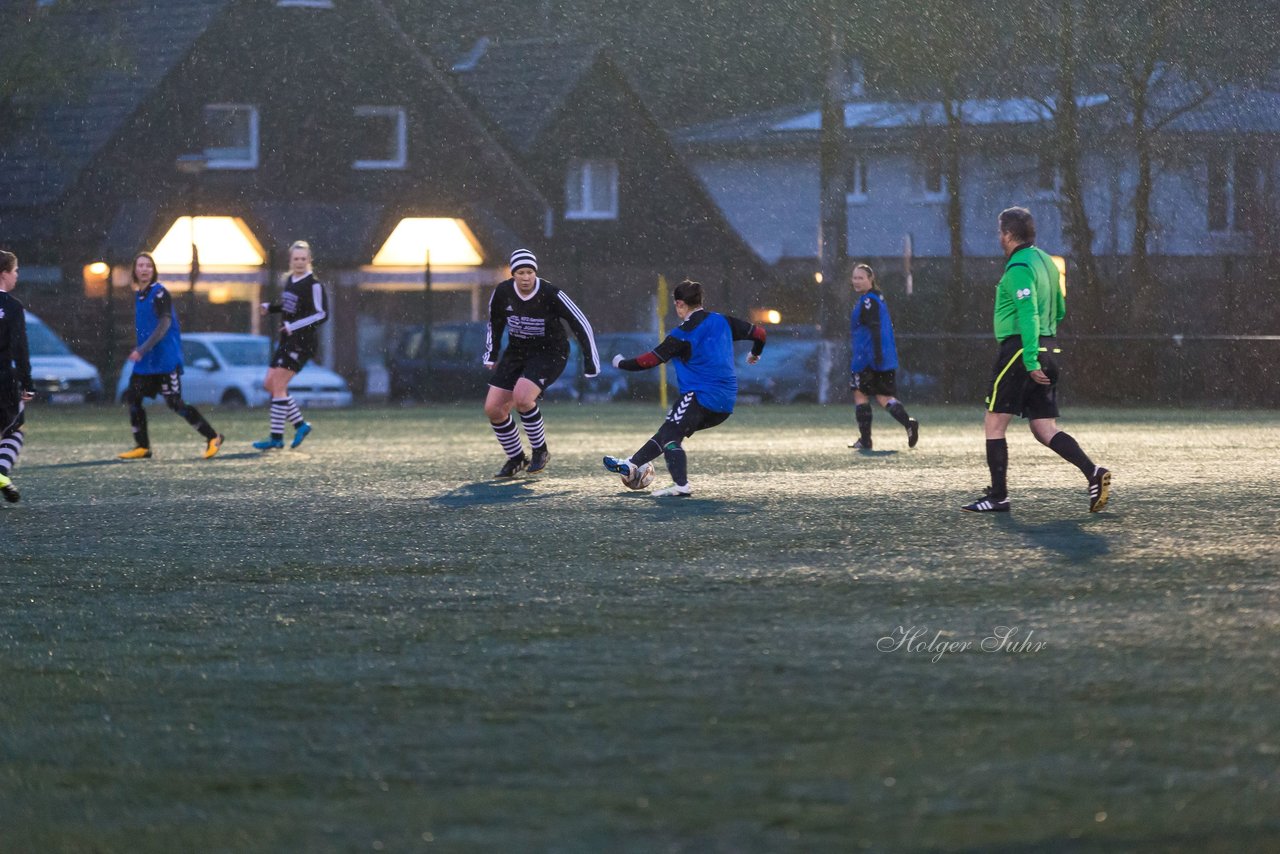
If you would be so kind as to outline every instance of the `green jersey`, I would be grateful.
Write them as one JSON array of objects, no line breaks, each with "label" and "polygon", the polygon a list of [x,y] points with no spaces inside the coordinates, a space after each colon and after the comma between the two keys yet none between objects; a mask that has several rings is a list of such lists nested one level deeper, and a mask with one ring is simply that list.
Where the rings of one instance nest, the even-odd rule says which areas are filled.
[{"label": "green jersey", "polygon": [[1039,338],[1056,335],[1057,327],[1065,314],[1065,299],[1060,286],[1060,275],[1052,259],[1048,254],[1031,244],[1024,244],[1013,251],[1007,261],[1004,273],[997,286],[993,322],[996,340],[1003,340],[1012,336],[1020,336],[1023,345],[1022,358],[1028,372],[1039,369]]}]

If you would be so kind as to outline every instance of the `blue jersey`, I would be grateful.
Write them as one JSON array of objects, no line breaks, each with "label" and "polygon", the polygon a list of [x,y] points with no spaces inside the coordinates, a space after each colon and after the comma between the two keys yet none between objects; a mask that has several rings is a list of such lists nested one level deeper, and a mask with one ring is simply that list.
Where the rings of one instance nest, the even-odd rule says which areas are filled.
[{"label": "blue jersey", "polygon": [[873,289],[860,295],[851,315],[851,338],[852,352],[850,368],[854,373],[866,370],[884,371],[897,370],[897,358],[893,327],[888,310],[879,291]]},{"label": "blue jersey", "polygon": [[146,291],[138,292],[135,299],[136,346],[141,349],[161,324],[162,319],[168,317],[170,322],[167,330],[133,367],[133,373],[143,375],[166,375],[183,369],[179,324],[169,293],[160,283],[153,283]]},{"label": "blue jersey", "polygon": [[766,334],[762,328],[740,319],[707,311],[700,308],[694,311],[652,351],[617,363],[619,369],[633,371],[644,370],[670,360],[674,363],[681,395],[693,391],[701,407],[714,412],[732,413],[735,404],[738,386],[734,361],[733,341],[752,340],[752,353],[758,356],[765,346]]}]

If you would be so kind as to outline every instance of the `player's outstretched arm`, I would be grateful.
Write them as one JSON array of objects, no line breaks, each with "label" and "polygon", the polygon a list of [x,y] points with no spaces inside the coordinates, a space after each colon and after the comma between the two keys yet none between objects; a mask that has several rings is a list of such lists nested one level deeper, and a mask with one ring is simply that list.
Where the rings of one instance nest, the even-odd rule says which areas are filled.
[{"label": "player's outstretched arm", "polygon": [[631,359],[625,359],[620,354],[614,357],[612,364],[617,368],[628,371],[641,371],[655,367],[674,358],[687,358],[691,351],[689,343],[673,336],[669,336],[654,349]]}]

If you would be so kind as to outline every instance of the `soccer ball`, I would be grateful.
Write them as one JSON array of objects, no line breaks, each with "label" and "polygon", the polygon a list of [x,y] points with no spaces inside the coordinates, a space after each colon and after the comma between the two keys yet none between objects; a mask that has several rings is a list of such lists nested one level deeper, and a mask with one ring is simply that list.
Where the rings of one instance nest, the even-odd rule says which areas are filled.
[{"label": "soccer ball", "polygon": [[647,463],[633,470],[631,477],[621,477],[622,484],[632,490],[641,490],[650,486],[656,477],[656,473],[652,463]]}]

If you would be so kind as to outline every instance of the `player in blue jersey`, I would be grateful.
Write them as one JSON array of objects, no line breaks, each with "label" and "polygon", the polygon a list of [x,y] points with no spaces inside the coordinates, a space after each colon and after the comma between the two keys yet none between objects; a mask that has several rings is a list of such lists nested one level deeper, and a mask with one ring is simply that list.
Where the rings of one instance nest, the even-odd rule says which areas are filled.
[{"label": "player in blue jersey", "polygon": [[675,310],[682,323],[653,350],[631,359],[615,356],[612,363],[620,369],[630,371],[645,370],[673,360],[682,396],[675,402],[659,430],[636,452],[628,458],[604,457],[604,467],[625,477],[662,454],[673,483],[650,493],[656,497],[686,497],[691,495],[683,440],[697,431],[714,427],[724,422],[733,412],[738,386],[734,363],[733,341],[752,340],[748,364],[757,363],[767,341],[764,328],[734,317],[707,311],[703,306],[703,289],[701,283],[685,280],[674,289]]},{"label": "player in blue jersey", "polygon": [[135,291],[136,346],[127,357],[133,364],[132,375],[123,399],[128,406],[135,443],[135,448],[117,455],[122,461],[152,458],[144,399],[160,394],[170,408],[181,416],[206,439],[204,459],[213,458],[219,451],[224,440],[195,408],[182,400],[181,381],[183,366],[180,329],[170,294],[157,280],[157,268],[153,257],[146,252],[137,254],[133,263],[132,278]]},{"label": "player in blue jersey", "polygon": [[9,477],[23,447],[24,439],[25,404],[33,400],[35,395],[32,378],[26,329],[25,308],[10,292],[16,287],[19,273],[18,258],[11,252],[0,250],[0,494],[9,504],[20,501],[20,494]]},{"label": "player in blue jersey", "polygon": [[896,397],[896,380],[897,358],[893,326],[873,269],[868,264],[857,264],[852,271],[851,281],[858,300],[851,314],[851,383],[855,404],[855,414],[860,436],[848,446],[860,450],[871,450],[872,396],[906,429],[909,447],[914,448],[918,442],[919,425]]}]

